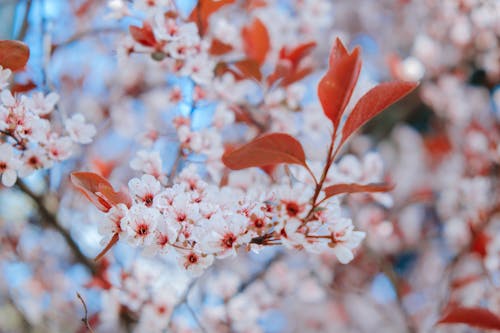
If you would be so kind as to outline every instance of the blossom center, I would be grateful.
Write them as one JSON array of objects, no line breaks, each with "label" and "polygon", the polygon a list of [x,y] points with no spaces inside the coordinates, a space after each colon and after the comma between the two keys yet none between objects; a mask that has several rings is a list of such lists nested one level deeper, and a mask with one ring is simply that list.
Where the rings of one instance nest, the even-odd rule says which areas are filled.
[{"label": "blossom center", "polygon": [[295,202],[287,202],[286,205],[286,209],[287,213],[290,217],[294,217],[298,215],[300,211],[300,206]]},{"label": "blossom center", "polygon": [[140,236],[146,236],[149,232],[149,226],[146,224],[139,224],[136,229],[136,233]]},{"label": "blossom center", "polygon": [[228,233],[230,234],[226,234],[222,240],[222,246],[228,249],[232,248],[234,243],[237,239],[236,236],[232,233]]}]

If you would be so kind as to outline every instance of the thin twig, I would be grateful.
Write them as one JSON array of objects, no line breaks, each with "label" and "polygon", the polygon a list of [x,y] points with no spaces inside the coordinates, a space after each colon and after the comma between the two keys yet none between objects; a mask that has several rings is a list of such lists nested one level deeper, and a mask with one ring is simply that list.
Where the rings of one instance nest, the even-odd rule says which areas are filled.
[{"label": "thin twig", "polygon": [[186,299],[185,306],[186,306],[188,310],[191,314],[194,320],[200,329],[203,333],[207,333],[208,332],[202,324],[196,313],[193,308],[189,305],[188,301]]},{"label": "thin twig", "polygon": [[18,34],[15,39],[22,41],[25,37],[29,26],[29,14],[31,10],[32,0],[27,0],[25,10],[22,21],[22,24]]},{"label": "thin twig", "polygon": [[54,45],[53,44],[51,52],[53,52],[57,49],[59,49],[70,45],[86,37],[89,37],[95,35],[106,33],[118,33],[123,32],[123,29],[116,27],[107,27],[103,28],[99,28],[82,31],[77,33],[65,41],[62,42]]},{"label": "thin twig", "polygon": [[90,333],[95,333],[95,332],[92,328],[88,320],[88,310],[85,302],[82,296],[77,292],[76,294],[78,299],[80,300],[83,306],[84,310],[84,317],[81,319],[87,329]]},{"label": "thin twig", "polygon": [[230,299],[234,298],[237,295],[242,293],[256,281],[259,280],[264,277],[267,272],[272,265],[284,257],[284,252],[278,252],[263,265],[261,269],[254,274],[248,279],[242,283],[238,289],[239,290],[228,299]]},{"label": "thin twig", "polygon": [[387,259],[382,257],[380,260],[380,266],[382,271],[387,277],[391,283],[395,291],[396,295],[396,299],[397,303],[406,325],[408,333],[414,333],[418,332],[412,319],[411,314],[407,310],[403,302],[403,297],[402,290],[401,281],[399,277],[396,273],[392,264]]}]

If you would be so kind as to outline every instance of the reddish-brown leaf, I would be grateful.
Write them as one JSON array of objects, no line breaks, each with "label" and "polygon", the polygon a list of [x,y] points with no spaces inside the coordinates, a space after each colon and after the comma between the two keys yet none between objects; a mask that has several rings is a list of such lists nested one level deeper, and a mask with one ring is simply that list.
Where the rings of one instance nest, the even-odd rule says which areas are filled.
[{"label": "reddish-brown leaf", "polygon": [[262,78],[262,74],[260,70],[260,66],[255,60],[251,59],[244,59],[235,62],[231,64],[224,62],[219,62],[216,66],[214,71],[216,76],[221,76],[228,72],[232,74],[237,81],[248,79],[252,79],[260,82]]},{"label": "reddish-brown leaf", "polygon": [[288,86],[296,82],[301,80],[308,75],[314,70],[312,67],[306,67],[292,72],[291,74],[284,77],[280,84],[282,86]]},{"label": "reddish-brown leaf", "polygon": [[255,9],[267,6],[267,4],[266,0],[249,0],[245,1],[245,9],[249,12]]},{"label": "reddish-brown leaf", "polygon": [[261,65],[264,63],[268,52],[270,48],[270,40],[268,32],[266,27],[259,18],[254,19],[250,25],[244,27],[241,32],[244,45],[244,50],[247,56],[252,59],[256,61]]},{"label": "reddish-brown leaf", "polygon": [[373,88],[364,95],[360,99],[357,103],[348,117],[342,130],[342,143],[346,141],[354,132],[385,109],[405,96],[417,87],[417,83],[413,82],[388,82],[380,84]]},{"label": "reddish-brown leaf", "polygon": [[293,66],[298,66],[298,65],[302,59],[306,56],[315,48],[316,44],[316,42],[312,41],[313,42],[309,42],[301,44],[291,50],[287,50],[285,47],[280,50],[280,59],[286,59],[292,62]]},{"label": "reddish-brown leaf", "polygon": [[29,59],[30,53],[29,47],[25,44],[19,41],[15,40],[0,40],[0,64],[3,68],[7,68],[13,71],[17,71],[24,68]]},{"label": "reddish-brown leaf", "polygon": [[289,51],[285,46],[280,50],[279,61],[273,73],[268,76],[267,81],[268,85],[271,86],[280,79],[280,86],[287,86],[302,79],[313,71],[313,67],[308,67],[300,68],[300,64],[303,58],[309,54],[316,45],[316,42],[308,42],[300,45]]},{"label": "reddish-brown leaf", "polygon": [[471,247],[471,252],[476,253],[484,259],[487,256],[488,252],[487,248],[492,239],[491,238],[486,232],[478,232],[480,233],[476,234],[472,242]]},{"label": "reddish-brown leaf", "polygon": [[112,237],[108,244],[106,246],[94,259],[95,261],[99,261],[118,241],[119,239],[119,235],[118,233],[114,233]]},{"label": "reddish-brown leaf", "polygon": [[38,86],[32,81],[30,79],[28,82],[24,83],[17,83],[12,86],[11,87],[10,89],[12,94],[17,93],[24,93],[30,91]]},{"label": "reddish-brown leaf", "polygon": [[283,163],[296,164],[306,166],[305,158],[305,154],[301,144],[294,138],[288,134],[280,133],[272,133],[257,138],[241,147],[231,151],[227,152],[223,155],[222,160],[227,167],[233,170],[238,170],[253,167],[261,167],[270,165]]},{"label": "reddish-brown leaf", "polygon": [[208,27],[209,21],[210,16],[218,10],[223,6],[230,4],[235,2],[235,0],[199,0],[197,5],[189,17],[189,21],[194,22],[198,25],[199,32],[202,37],[204,35]]},{"label": "reddish-brown leaf", "polygon": [[500,317],[493,313],[487,309],[478,307],[453,307],[439,320],[437,324],[464,324],[482,329],[489,329],[500,330]]},{"label": "reddish-brown leaf", "polygon": [[143,26],[142,27],[134,26],[130,26],[129,29],[130,33],[134,40],[135,40],[139,43],[145,46],[154,47],[157,43],[156,39],[154,35],[153,30],[151,26],[148,22],[143,22]]},{"label": "reddish-brown leaf", "polygon": [[232,45],[228,44],[227,44],[216,38],[214,39],[213,39],[209,50],[210,54],[215,55],[222,55],[227,53],[233,50],[233,49]]},{"label": "reddish-brown leaf", "polygon": [[335,67],[337,62],[344,57],[348,56],[348,54],[349,54],[347,49],[339,38],[337,37],[335,42],[335,46],[332,49],[329,59],[329,66],[330,68]]},{"label": "reddish-brown leaf", "polygon": [[477,281],[479,281],[485,277],[480,274],[473,274],[462,278],[458,278],[452,281],[450,285],[451,289],[459,289]]},{"label": "reddish-brown leaf", "polygon": [[88,13],[91,8],[96,4],[95,2],[97,1],[93,0],[85,0],[81,5],[76,8],[75,13],[76,16],[81,17]]},{"label": "reddish-brown leaf", "polygon": [[245,59],[234,63],[234,67],[236,67],[238,74],[237,78],[242,79],[255,79],[255,80],[260,82],[261,78],[262,80],[262,75],[260,69],[259,63],[252,59]]},{"label": "reddish-brown leaf", "polygon": [[334,128],[338,128],[341,118],[350,99],[359,76],[361,65],[361,61],[359,57],[359,48],[354,49],[352,53],[348,55],[342,43],[337,43],[331,51],[331,55],[330,67],[326,74],[320,81],[318,85],[318,96],[322,105],[325,115],[333,122]]},{"label": "reddish-brown leaf", "polygon": [[122,203],[130,207],[130,197],[126,193],[114,191],[112,185],[104,178],[96,173],[88,172],[73,172],[71,175],[71,180],[74,186],[90,201],[100,210],[106,212],[113,206]]},{"label": "reddish-brown leaf", "polygon": [[353,183],[340,183],[342,184],[337,184],[329,186],[324,189],[325,194],[325,198],[329,198],[336,195],[340,194],[351,193],[363,193],[386,192],[390,191],[395,187],[393,185],[382,183],[359,184]]}]

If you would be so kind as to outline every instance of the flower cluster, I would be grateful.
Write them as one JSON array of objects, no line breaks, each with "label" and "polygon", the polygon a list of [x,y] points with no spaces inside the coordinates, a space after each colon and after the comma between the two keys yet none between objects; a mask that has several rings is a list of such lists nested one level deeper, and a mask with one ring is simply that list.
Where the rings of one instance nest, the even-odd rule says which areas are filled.
[{"label": "flower cluster", "polygon": [[11,71],[0,67],[0,133],[2,140],[0,144],[0,172],[2,176],[2,185],[11,186],[16,182],[17,177],[26,177],[36,170],[49,168],[53,163],[68,159],[72,154],[77,143],[86,144],[91,142],[96,130],[94,126],[86,123],[82,114],[76,114],[64,121],[65,131],[60,131],[53,127],[49,119],[60,97],[55,92],[45,95],[39,91],[30,96],[24,95],[20,96],[12,93],[7,87]]},{"label": "flower cluster", "polygon": [[181,265],[196,274],[200,273],[213,262],[214,257],[223,258],[236,255],[236,251],[240,248],[257,251],[264,246],[282,244],[289,248],[302,249],[314,253],[333,251],[341,263],[347,263],[353,259],[352,250],[356,248],[364,237],[364,232],[355,231],[351,220],[342,216],[339,204],[334,200],[313,210],[309,201],[315,188],[303,184],[287,185],[281,184],[272,185],[265,191],[249,188],[246,192],[231,186],[220,188],[208,184],[201,179],[192,165],[181,172],[172,187],[164,187],[152,174],[145,174],[140,178],[133,178],[129,183],[129,191],[133,201],[130,207],[120,204],[111,208],[100,228],[104,245],[116,234],[133,246],[143,248],[146,253],[154,254],[163,253],[173,250],[177,252]]}]

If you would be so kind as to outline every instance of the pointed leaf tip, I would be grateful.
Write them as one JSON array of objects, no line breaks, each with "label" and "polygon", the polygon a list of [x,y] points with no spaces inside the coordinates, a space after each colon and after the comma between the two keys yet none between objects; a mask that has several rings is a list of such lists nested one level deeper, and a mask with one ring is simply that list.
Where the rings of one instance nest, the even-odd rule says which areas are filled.
[{"label": "pointed leaf tip", "polygon": [[386,82],[378,85],[370,90],[364,95],[359,100],[349,115],[342,129],[342,144],[356,131],[367,122],[391,105],[401,99],[412,91],[417,87],[418,83],[414,82]]},{"label": "pointed leaf tip", "polygon": [[485,308],[475,307],[452,307],[436,324],[464,324],[478,328],[485,329],[500,330],[500,317],[494,313]]},{"label": "pointed leaf tip", "polygon": [[338,128],[341,119],[351,97],[358,79],[361,68],[361,60],[359,54],[359,48],[355,48],[350,55],[338,38],[336,44],[332,49],[330,57],[330,66],[327,72],[320,81],[318,85],[318,96],[325,114],[332,122],[335,128]]}]

